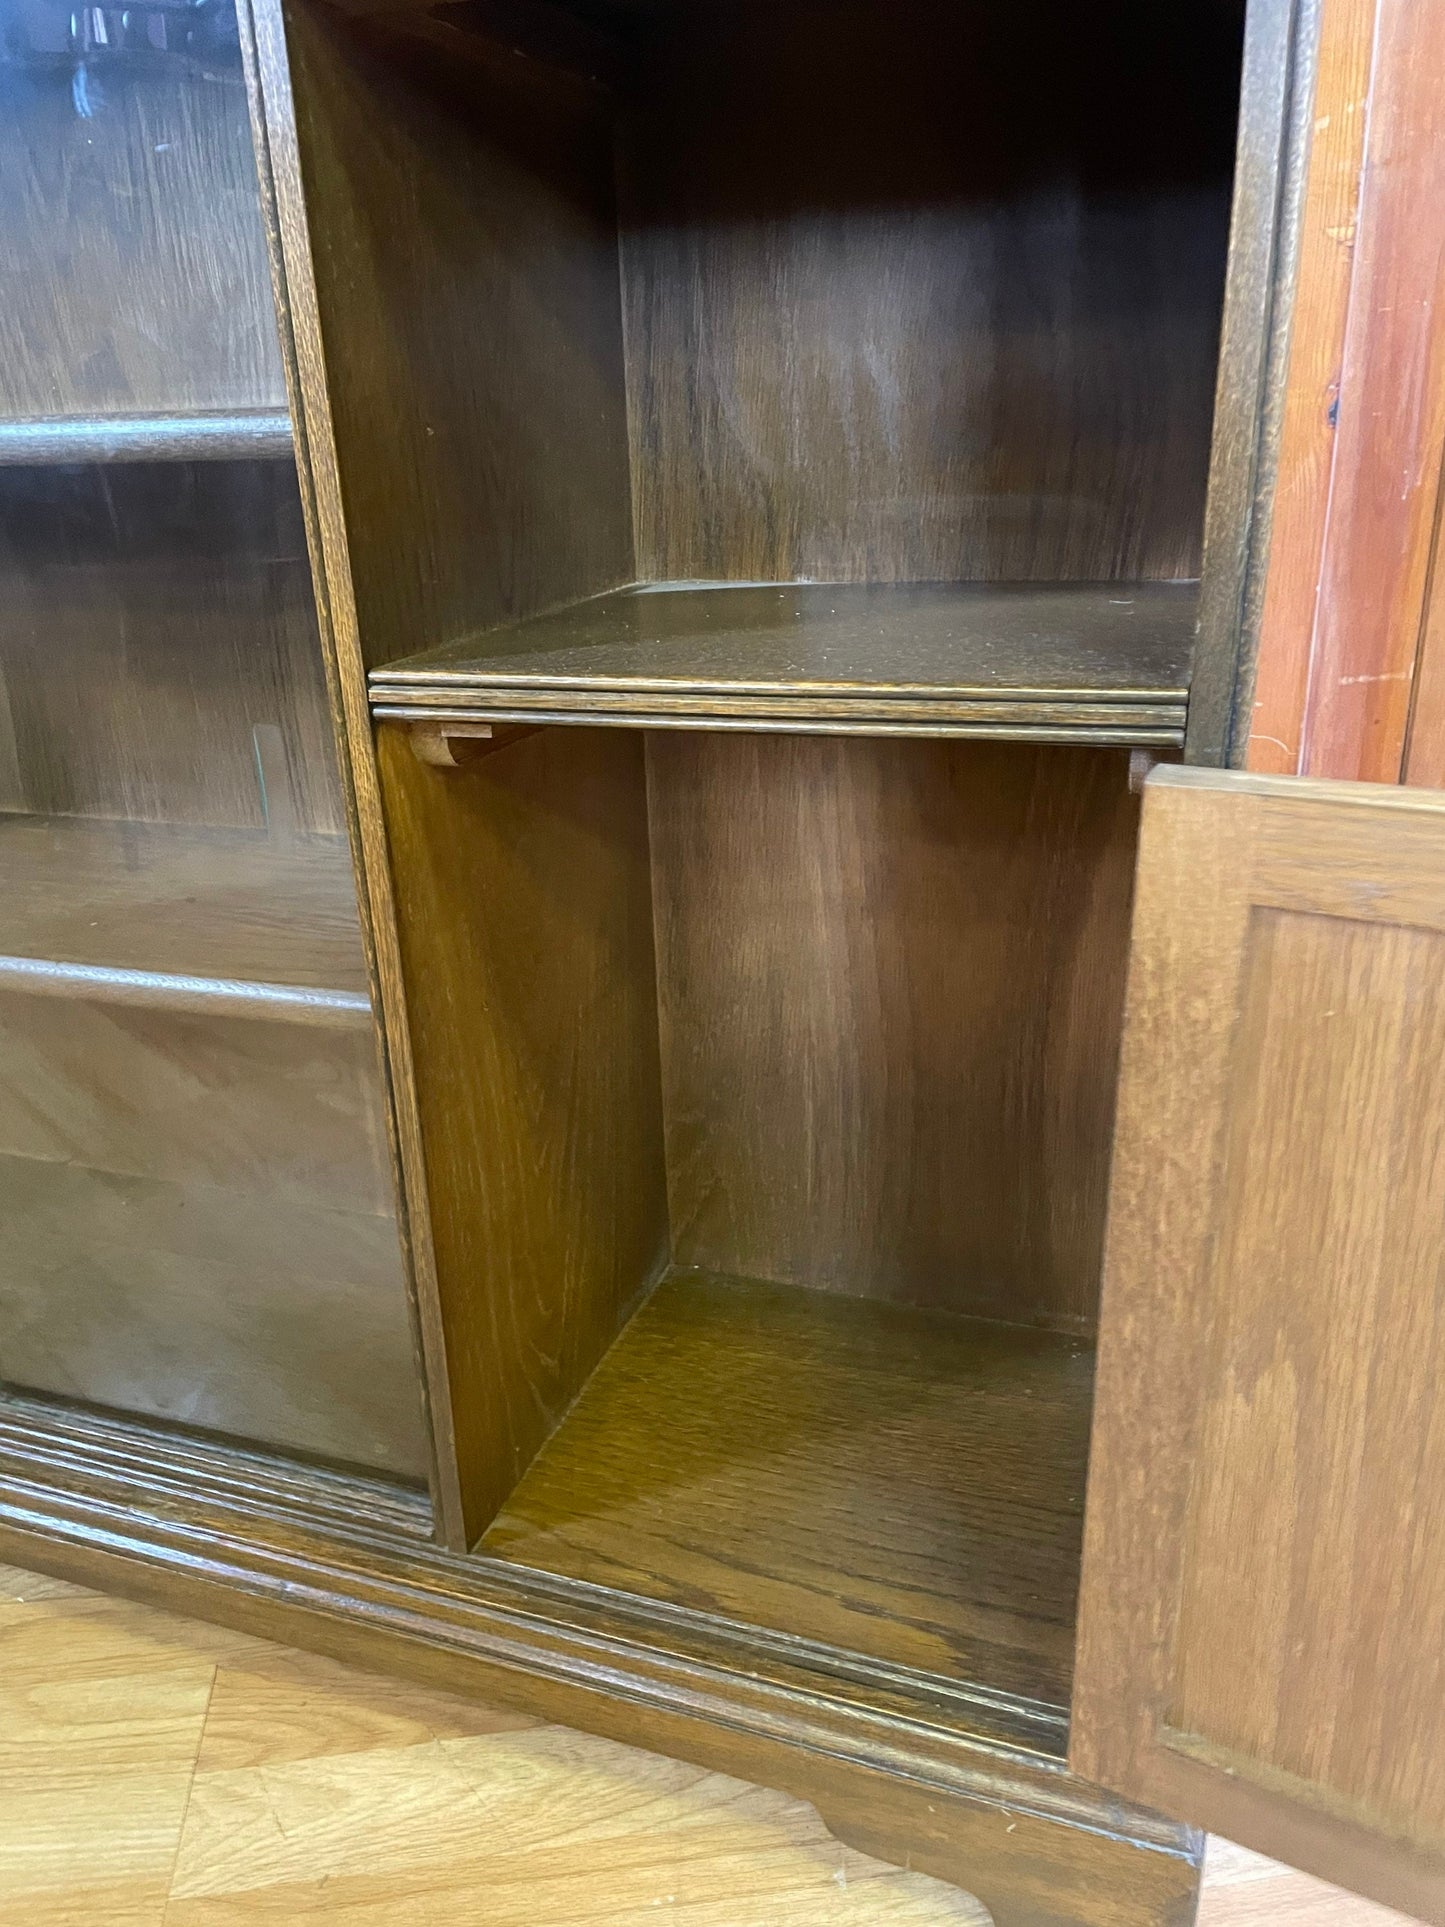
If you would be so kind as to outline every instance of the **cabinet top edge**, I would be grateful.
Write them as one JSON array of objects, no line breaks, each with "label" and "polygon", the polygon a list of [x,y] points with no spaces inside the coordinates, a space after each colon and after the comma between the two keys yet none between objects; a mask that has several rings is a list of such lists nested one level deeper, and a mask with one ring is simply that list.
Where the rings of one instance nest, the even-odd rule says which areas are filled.
[{"label": "cabinet top edge", "polygon": [[1146,778],[1146,788],[1180,788],[1210,790],[1281,800],[1310,801],[1445,816],[1445,790],[1406,788],[1396,784],[1258,773],[1179,763],[1158,765]]}]

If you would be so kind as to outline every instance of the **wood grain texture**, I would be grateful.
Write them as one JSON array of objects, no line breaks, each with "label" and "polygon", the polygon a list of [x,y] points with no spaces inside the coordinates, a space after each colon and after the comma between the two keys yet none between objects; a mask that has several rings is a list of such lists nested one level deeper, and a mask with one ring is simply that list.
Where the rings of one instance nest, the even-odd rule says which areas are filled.
[{"label": "wood grain texture", "polygon": [[[916,0],[885,7],[847,4],[678,8],[658,16],[624,96],[623,258],[638,574],[645,579],[977,580],[1167,578],[1197,575],[1226,230],[1229,139],[1238,50],[1228,9],[1169,14],[1129,7],[1085,31],[1073,9],[1045,3],[1013,16]],[[1054,50],[1045,73],[1033,55],[1041,41]]]},{"label": "wood grain texture", "polygon": [[[29,1726],[21,1745],[32,1773],[79,1767],[103,1814],[136,1813],[142,1803],[107,1744],[113,1653],[140,1683],[196,1672],[213,1680],[195,1761],[202,1797],[189,1803],[181,1826],[188,1869],[219,1871],[226,1821],[254,1819],[254,1799],[275,1767],[303,1767],[280,1784],[290,1819],[315,1830],[319,1811],[333,1823],[273,1862],[274,1838],[258,1839],[258,1865],[205,1897],[212,1916],[228,1904],[242,1920],[308,1907],[323,1921],[345,1920],[367,1904],[405,1922],[423,1909],[430,1927],[471,1927],[479,1888],[528,1903],[528,1927],[567,1920],[588,1927],[662,1906],[687,1927],[712,1927],[724,1905],[733,1927],[822,1927],[861,1907],[865,1922],[983,1922],[965,1896],[918,1875],[891,1874],[835,1847],[802,1803],[554,1727],[526,1738],[527,1719],[260,1641],[219,1642],[213,1629],[11,1569],[0,1569],[0,1597],[12,1606],[11,1624],[41,1635],[31,1656],[51,1648],[70,1678],[70,1723]],[[1216,1839],[1206,1854],[1199,1927],[1397,1927],[1402,1918]],[[95,1887],[113,1837],[77,1800],[70,1829],[53,1842],[60,1879],[50,1903],[68,1909],[68,1927],[92,1927],[117,1918]],[[412,1817],[409,1863],[393,1883],[380,1884],[352,1858],[366,1855],[366,1792],[386,1787]],[[439,1763],[511,1822],[458,1839],[439,1790]],[[0,1856],[19,1840],[19,1827],[0,1821]],[[162,1653],[173,1660],[173,1674],[150,1670]],[[157,1730],[170,1708],[147,1705]],[[576,1870],[569,1857],[585,1814]],[[320,1892],[323,1862],[334,1870]]]},{"label": "wood grain texture", "polygon": [[237,13],[263,216],[297,456],[297,473],[345,816],[351,842],[363,941],[372,983],[402,1250],[430,1463],[429,1482],[436,1531],[451,1545],[465,1538],[416,1103],[413,1088],[389,869],[345,528],[300,162],[294,100],[279,7],[240,0]]},{"label": "wood grain texture", "polygon": [[8,1262],[0,1309],[0,1372],[10,1381],[416,1475],[425,1464],[354,886],[337,827],[339,798],[293,474],[275,464],[4,471],[0,603],[4,610],[5,815],[0,816],[0,1141]]},{"label": "wood grain texture", "polygon": [[1445,593],[1445,576],[1439,571],[1439,522],[1415,667],[1410,718],[1402,781],[1425,787],[1445,788]]},{"label": "wood grain texture", "polygon": [[0,1830],[0,1920],[8,1927],[34,1922],[46,1927],[105,1922],[120,1927],[161,1927],[214,1673],[199,1627],[189,1650],[152,1635],[145,1610],[57,1588],[39,1597],[18,1573],[0,1582],[0,1714],[5,1736],[0,1752],[0,1787],[6,1819]]},{"label": "wood grain texture", "polygon": [[[871,1839],[896,1859],[969,1888],[1001,1927],[1182,1927],[1193,1918],[1200,1842],[1186,1832],[1096,1793],[1026,1746],[999,1745],[1001,1705],[963,1692],[927,1695],[924,1681],[893,1669],[828,1670],[797,1643],[731,1633],[726,1627],[489,1560],[461,1557],[382,1531],[372,1483],[321,1477],[237,1454],[250,1480],[215,1476],[193,1448],[97,1455],[64,1413],[16,1427],[0,1408],[0,1530],[8,1553],[21,1549],[52,1571],[85,1572],[174,1608],[185,1603],[247,1630],[268,1632],[429,1684],[569,1720],[724,1773],[749,1772],[819,1806],[836,1832]],[[202,1636],[222,1673],[253,1667],[255,1645],[216,1647]],[[294,1757],[292,1723],[285,1723],[277,1764]],[[377,1810],[362,1794],[356,1804],[369,1831]],[[277,1729],[272,1702],[261,1744]],[[42,1601],[56,1598],[52,1581],[40,1583]],[[277,1896],[284,1918],[296,1895]]]},{"label": "wood grain texture", "polygon": [[569,1403],[666,1255],[667,1233],[643,747],[640,736],[606,731],[538,731],[457,772],[438,771],[415,758],[401,728],[384,726],[379,745],[422,1127],[433,1205],[439,1283],[469,1530],[480,1533]]},{"label": "wood grain texture", "polygon": [[1239,94],[1226,292],[1219,348],[1201,578],[1200,619],[1185,753],[1191,762],[1228,765],[1241,760],[1250,714],[1279,450],[1279,435],[1299,253],[1300,215],[1308,152],[1318,30],[1318,0],[1251,0],[1245,11],[1245,46]]},{"label": "wood grain texture", "polygon": [[81,988],[68,998],[40,997],[8,987],[0,988],[0,1048],[6,1079],[0,1095],[0,1150],[16,1157],[174,1181],[241,1186],[260,1210],[267,1194],[345,1205],[374,1215],[390,1212],[372,1042],[368,1029],[298,1025],[285,1016],[238,1016],[223,1004],[205,1013],[111,1004]]},{"label": "wood grain texture", "polygon": [[1269,551],[1245,763],[1251,769],[1291,775],[1299,768],[1335,453],[1345,335],[1350,304],[1376,15],[1376,0],[1325,0],[1321,8],[1307,175],[1300,218],[1298,264],[1290,331],[1288,375],[1283,401]]},{"label": "wood grain texture", "polygon": [[1403,775],[1412,688],[1427,597],[1445,449],[1445,367],[1438,316],[1445,308],[1445,258],[1439,224],[1421,212],[1440,206],[1445,188],[1445,8],[1382,0],[1377,13],[1369,115],[1350,306],[1340,381],[1339,422],[1301,770],[1306,774],[1395,782]]},{"label": "wood grain texture", "polygon": [[1433,1521],[1445,1446],[1436,1414],[1445,1156],[1437,1097],[1445,1034],[1440,964],[1445,952],[1445,798],[1376,788],[1162,770],[1150,781],[1146,806],[1111,1208],[1071,1757],[1077,1770],[1433,1921],[1445,1919],[1438,1652],[1445,1591]]},{"label": "wood grain texture", "polygon": [[481,1541],[482,1550],[501,1558],[785,1632],[827,1646],[1066,1707],[1092,1375],[1090,1352],[1078,1341],[749,1281],[685,1274],[665,1279],[584,1388],[580,1399]]},{"label": "wood grain texture", "polygon": [[[278,806],[297,829],[335,833],[343,826],[295,477],[287,464],[248,462],[47,469],[0,468],[0,672],[6,691],[13,774],[5,785],[5,808],[261,829]],[[258,776],[257,729],[280,731],[285,794],[268,798]]]},{"label": "wood grain texture", "polygon": [[1089,1325],[1096,1305],[1136,817],[1123,752],[853,740],[655,735],[648,746],[672,1232],[679,1263],[1076,1329]]},{"label": "wood grain texture", "polygon": [[[1221,1213],[1228,1242],[1220,1256],[1212,1312],[1217,1323],[1188,1531],[1192,1584],[1184,1599],[1172,1722],[1307,1782],[1321,1781],[1363,1811],[1445,1833],[1445,1790],[1418,1704],[1445,1627],[1445,1598],[1432,1597],[1432,1493],[1445,1453],[1428,1416],[1442,1341],[1436,1322],[1445,1148],[1430,1115],[1445,1054],[1445,1006],[1434,990],[1445,954],[1441,933],[1273,910],[1256,914],[1242,997]],[[1261,1275],[1300,1280],[1315,1272],[1308,1311],[1258,1301]],[[1239,1557],[1243,1504],[1269,1553],[1260,1562]],[[1297,1134],[1300,1115],[1329,1121],[1329,1131],[1306,1151]],[[1380,1433],[1385,1416],[1410,1439],[1414,1462]]]},{"label": "wood grain texture", "polygon": [[0,915],[0,950],[14,957],[245,984],[288,986],[365,996],[367,987],[348,852],[338,837],[271,838],[261,831],[208,830],[161,823],[0,814],[0,873],[5,893]]},{"label": "wood grain texture", "polygon": [[[14,50],[0,68],[0,227],[7,240],[0,275],[0,416],[110,415],[284,407],[285,401],[239,57],[226,43],[226,7],[219,7],[210,45],[193,56],[180,52],[146,62],[95,61],[77,100],[76,63],[67,58],[22,62]],[[59,24],[7,0],[0,17],[19,40]]]},{"label": "wood grain texture", "polygon": [[129,1485],[162,1509],[175,1500],[212,1507],[213,1516],[246,1515],[261,1538],[273,1534],[279,1521],[305,1520],[312,1530],[345,1534],[362,1526],[391,1545],[429,1545],[432,1525],[430,1497],[414,1483],[357,1468],[332,1466],[261,1446],[113,1412],[102,1412],[8,1388],[0,1396],[0,1437],[42,1477],[64,1482],[78,1471],[113,1490]]},{"label": "wood grain texture", "polygon": [[227,1657],[216,1669],[196,1764],[198,1773],[249,1774],[287,1764],[405,1749],[417,1765],[420,1748],[433,1749],[438,1742],[526,1731],[535,1723],[527,1716],[378,1675],[360,1673],[319,1655],[257,1643],[256,1650]]},{"label": "wood grain texture", "polygon": [[[724,1907],[733,1920],[769,1921],[771,1927],[822,1927],[822,1923],[888,1923],[890,1927],[979,1926],[987,1917],[970,1897],[921,1876],[887,1868],[830,1840],[815,1813],[723,1777],[548,1728],[492,1738],[443,1740],[434,1748],[278,1764],[262,1773],[198,1773],[188,1808],[167,1912],[177,1927],[285,1918],[299,1924],[333,1919],[341,1907],[406,1919],[459,1920],[465,1892],[484,1892],[496,1927],[531,1927],[550,1920],[598,1921],[609,1889],[614,1916],[641,1918],[660,1907],[681,1923],[706,1921]],[[646,1845],[655,1827],[678,1827],[671,1868],[648,1867]],[[549,1819],[565,1798],[571,1819],[564,1836]]]},{"label": "wood grain texture", "polygon": [[8,1216],[6,1287],[0,1310],[0,1375],[9,1385],[415,1479],[425,1477],[426,1463],[393,1220],[344,1202],[325,1204],[258,1189],[139,1177],[0,1155],[0,1206]]},{"label": "wood grain texture", "polygon": [[284,14],[321,334],[326,356],[328,405],[362,656],[372,666],[488,624],[611,586],[633,576],[610,132],[602,95],[593,87],[454,28],[410,40],[376,20],[360,24],[299,0]]},{"label": "wood grain texture", "polygon": [[[344,771],[369,953],[374,957],[408,1267],[425,1382],[440,1530],[459,1547],[476,1527],[463,1499],[449,1361],[389,861],[365,686],[366,665],[632,577],[610,132],[594,89],[517,57],[510,42],[489,65],[474,39],[440,22],[440,45],[405,58],[395,47],[360,46],[335,16],[243,0],[241,26],[280,305],[325,655],[346,748]],[[478,323],[490,313],[499,330],[479,354]]]},{"label": "wood grain texture", "polygon": [[[899,1927],[982,1927],[982,1909],[958,1889],[866,1859],[831,1839],[804,1803],[684,1764],[515,1717],[457,1697],[388,1682],[287,1648],[233,1638],[226,1647],[206,1628],[118,1602],[0,1572],[0,1590],[19,1594],[7,1618],[20,1699],[47,1659],[69,1674],[69,1721],[28,1718],[16,1736],[15,1762],[46,1783],[65,1773],[87,1795],[27,1858],[55,1883],[45,1899],[78,1927],[124,1919],[99,1882],[124,1869],[126,1818],[140,1834],[151,1788],[109,1738],[108,1724],[129,1713],[131,1733],[171,1764],[177,1756],[194,1770],[173,1831],[156,1829],[170,1853],[160,1866],[159,1902],[172,1922],[345,1920],[375,1914],[442,1927],[473,1920],[480,1891],[497,1926],[642,1917],[657,1906],[688,1927],[705,1927],[724,1906],[738,1927],[822,1927],[825,1922],[892,1923]],[[19,1872],[24,1849],[20,1815],[0,1823],[0,1865]],[[135,1916],[158,1927],[162,1911]],[[24,1899],[43,1904],[29,1881]]]},{"label": "wood grain texture", "polygon": [[622,590],[373,673],[371,699],[380,713],[441,708],[460,715],[470,705],[682,726],[724,723],[937,733],[997,728],[1011,735],[1066,729],[1178,742],[1182,735],[1196,600],[1192,586],[1135,583],[1038,588],[1024,585],[702,585]]},{"label": "wood grain texture", "polygon": [[1405,1927],[1406,1917],[1214,1836],[1207,1846],[1197,1927]]},{"label": "wood grain texture", "polygon": [[341,1031],[234,1012],[225,1002],[208,1013],[95,1001],[81,989],[62,999],[25,992],[0,991],[0,1202],[7,1230],[5,1291],[0,1296],[0,1377],[19,1385],[420,1477],[425,1463],[370,1024]]}]

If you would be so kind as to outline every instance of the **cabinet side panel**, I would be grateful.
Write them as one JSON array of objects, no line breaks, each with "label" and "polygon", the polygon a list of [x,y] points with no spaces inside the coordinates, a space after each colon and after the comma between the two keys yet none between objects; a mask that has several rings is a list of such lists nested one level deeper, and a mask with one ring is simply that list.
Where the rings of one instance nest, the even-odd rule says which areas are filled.
[{"label": "cabinet side panel", "polygon": [[642,738],[629,731],[536,731],[462,770],[443,772],[417,760],[404,729],[384,725],[378,734],[384,803],[393,856],[403,966],[408,975],[410,1028],[464,1500],[473,1535],[489,1521],[664,1261],[668,1248]]},{"label": "cabinet side panel", "polygon": [[1095,1310],[1137,811],[1123,753],[1057,747],[656,733],[648,742],[673,1234],[679,1263],[945,1308],[1087,1328]]},{"label": "cabinet side panel", "polygon": [[367,667],[629,580],[633,573],[610,112],[600,89],[496,42],[415,16],[403,24],[357,20],[301,0],[283,10],[334,440],[362,654]]}]

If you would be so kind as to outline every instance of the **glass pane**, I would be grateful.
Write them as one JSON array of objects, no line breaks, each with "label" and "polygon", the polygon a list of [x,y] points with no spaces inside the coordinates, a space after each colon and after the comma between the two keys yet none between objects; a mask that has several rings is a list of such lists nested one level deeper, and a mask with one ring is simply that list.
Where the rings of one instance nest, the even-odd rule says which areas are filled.
[{"label": "glass pane", "polygon": [[[0,357],[0,977],[0,1373],[9,1383],[420,1478],[426,1461],[396,1230],[376,1052],[293,463],[284,436],[270,458],[195,459],[189,416],[281,405],[280,369],[232,14],[216,6],[73,10],[48,0],[0,0],[0,248],[26,300],[4,300]],[[94,415],[156,416],[144,460],[41,461],[13,425],[35,415],[67,414],[83,439]]]}]

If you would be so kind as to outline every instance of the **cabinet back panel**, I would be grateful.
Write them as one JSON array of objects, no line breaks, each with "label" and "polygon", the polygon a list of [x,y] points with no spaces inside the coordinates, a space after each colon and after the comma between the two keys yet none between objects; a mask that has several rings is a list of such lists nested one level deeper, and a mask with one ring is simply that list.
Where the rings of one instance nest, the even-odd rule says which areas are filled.
[{"label": "cabinet back panel", "polygon": [[1126,786],[1126,753],[1065,747],[665,732],[648,737],[649,786],[671,1224],[676,1264],[970,1312],[1086,1328],[1095,1316],[1138,805]]},{"label": "cabinet back panel", "polygon": [[1223,281],[1240,29],[1230,7],[1082,12],[1045,0],[1024,9],[865,0],[801,0],[801,4],[677,9],[644,43],[623,112],[623,250],[638,573],[650,579],[1164,579],[1198,574]]},{"label": "cabinet back panel", "polygon": [[285,18],[328,388],[362,658],[368,667],[628,581],[633,576],[611,117],[605,94],[582,78],[519,55],[512,40],[468,32],[416,10],[400,22],[348,19],[308,0],[293,0]]}]

